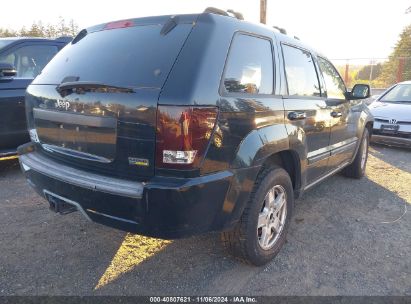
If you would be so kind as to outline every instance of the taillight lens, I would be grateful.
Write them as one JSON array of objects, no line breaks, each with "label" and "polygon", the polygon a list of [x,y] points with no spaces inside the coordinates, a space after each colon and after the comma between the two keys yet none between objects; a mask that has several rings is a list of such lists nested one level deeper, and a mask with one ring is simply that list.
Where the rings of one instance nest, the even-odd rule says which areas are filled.
[{"label": "taillight lens", "polygon": [[201,161],[206,151],[210,137],[215,125],[217,117],[217,107],[198,107],[176,106],[158,106],[157,117],[156,152],[156,167],[162,168],[179,169],[191,169],[198,168]]}]

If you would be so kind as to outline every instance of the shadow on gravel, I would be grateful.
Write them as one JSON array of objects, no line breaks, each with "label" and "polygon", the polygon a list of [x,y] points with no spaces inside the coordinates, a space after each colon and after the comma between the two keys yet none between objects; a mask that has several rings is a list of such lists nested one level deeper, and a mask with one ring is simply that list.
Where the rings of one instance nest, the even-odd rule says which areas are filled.
[{"label": "shadow on gravel", "polygon": [[18,160],[16,159],[12,160],[10,160],[0,161],[0,178],[5,177],[6,177],[6,175],[15,173],[19,172],[20,169]]},{"label": "shadow on gravel", "polygon": [[[264,267],[259,268],[242,264],[226,254],[220,245],[218,233],[172,242],[151,256],[117,276],[115,280],[101,286],[96,290],[97,294],[158,294],[167,295],[220,294],[285,295],[346,295],[403,294],[409,291],[410,270],[407,265],[408,249],[411,245],[410,220],[394,221],[402,215],[405,201],[394,193],[366,178],[360,181],[352,180],[340,176],[336,176],[314,189],[297,202],[287,244],[273,262]],[[121,264],[116,268],[121,271]]]},{"label": "shadow on gravel", "polygon": [[373,144],[370,148],[369,153],[374,156],[391,165],[407,172],[411,174],[411,148],[409,149],[397,147],[392,147],[384,145]]}]

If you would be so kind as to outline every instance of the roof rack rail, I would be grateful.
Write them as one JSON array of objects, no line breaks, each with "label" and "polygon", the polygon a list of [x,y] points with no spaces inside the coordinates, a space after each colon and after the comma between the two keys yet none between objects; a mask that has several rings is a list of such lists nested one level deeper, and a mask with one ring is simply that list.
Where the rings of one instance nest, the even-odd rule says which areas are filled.
[{"label": "roof rack rail", "polygon": [[229,16],[227,12],[223,10],[213,7],[207,7],[204,11],[203,13],[210,13],[217,14],[225,16]]},{"label": "roof rack rail", "polygon": [[[272,26],[273,28],[277,30],[281,33],[285,35],[287,35],[287,31],[283,28],[281,28],[277,26]],[[300,40],[300,38],[299,37],[294,35],[293,38],[296,40]]]},{"label": "roof rack rail", "polygon": [[233,14],[236,18],[240,20],[244,20],[244,19],[243,15],[239,12],[237,12],[231,9],[227,10],[227,12]]},{"label": "roof rack rail", "polygon": [[287,35],[287,31],[283,28],[281,28],[277,26],[273,26],[274,29],[276,29],[281,33],[285,35]]},{"label": "roof rack rail", "polygon": [[207,7],[204,11],[203,13],[209,13],[216,14],[224,16],[233,17],[240,20],[244,20],[244,18],[242,14],[231,9],[224,11],[224,10],[213,7]]}]

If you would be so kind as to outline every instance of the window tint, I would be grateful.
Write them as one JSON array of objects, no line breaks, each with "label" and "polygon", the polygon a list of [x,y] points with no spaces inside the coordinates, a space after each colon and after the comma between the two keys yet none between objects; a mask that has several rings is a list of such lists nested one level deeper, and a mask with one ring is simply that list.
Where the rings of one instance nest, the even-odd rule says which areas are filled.
[{"label": "window tint", "polygon": [[14,51],[5,55],[0,56],[0,62],[12,64],[16,68],[17,72],[16,77],[21,78],[35,78],[41,71],[45,66],[54,56],[58,52],[58,48],[56,46],[48,45],[33,45],[29,46],[25,46],[21,47]]},{"label": "window tint", "polygon": [[316,71],[314,65],[313,59],[310,53],[301,49],[285,45],[282,46],[284,56],[286,77],[288,86],[289,95],[306,96],[321,96],[320,92],[320,88]]},{"label": "window tint", "polygon": [[326,86],[327,97],[337,99],[346,99],[344,94],[346,90],[343,82],[340,76],[334,66],[329,62],[323,58],[319,57],[318,62],[324,78]]},{"label": "window tint", "polygon": [[79,77],[80,81],[103,83],[109,85],[131,87],[144,87],[161,88],[165,81],[186,39],[192,28],[192,24],[180,23],[166,35],[160,35],[162,27],[158,24],[154,24],[98,31],[89,33],[75,44],[69,44],[62,50],[56,56],[45,69],[43,73],[35,79],[34,84],[60,84],[63,79],[68,76]]},{"label": "window tint", "polygon": [[272,58],[271,43],[267,40],[247,35],[240,34],[235,36],[228,57],[227,65],[224,78],[224,85],[227,92],[238,92],[252,94],[273,94],[273,63]]}]

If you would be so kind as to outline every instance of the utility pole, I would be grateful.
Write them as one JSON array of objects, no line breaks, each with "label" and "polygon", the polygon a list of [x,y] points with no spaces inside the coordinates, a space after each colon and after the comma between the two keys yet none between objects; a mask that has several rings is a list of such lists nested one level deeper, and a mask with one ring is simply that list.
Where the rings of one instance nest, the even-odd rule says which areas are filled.
[{"label": "utility pole", "polygon": [[266,20],[267,6],[267,0],[260,0],[260,21],[262,24],[266,24]]},{"label": "utility pole", "polygon": [[349,71],[349,62],[348,58],[346,64],[345,68],[344,81],[346,85],[348,85]]},{"label": "utility pole", "polygon": [[369,85],[371,85],[371,83],[373,75],[373,68],[376,63],[376,61],[372,59],[370,61],[370,70],[369,81]]},{"label": "utility pole", "polygon": [[403,79],[403,72],[405,63],[405,59],[406,58],[402,57],[400,58],[399,59],[399,64],[397,72],[397,77],[396,77],[397,82],[401,82]]}]

